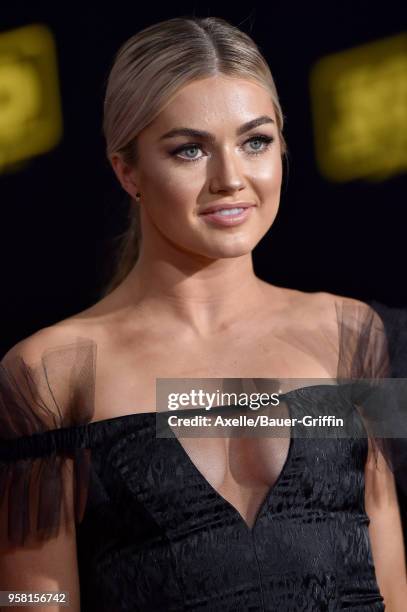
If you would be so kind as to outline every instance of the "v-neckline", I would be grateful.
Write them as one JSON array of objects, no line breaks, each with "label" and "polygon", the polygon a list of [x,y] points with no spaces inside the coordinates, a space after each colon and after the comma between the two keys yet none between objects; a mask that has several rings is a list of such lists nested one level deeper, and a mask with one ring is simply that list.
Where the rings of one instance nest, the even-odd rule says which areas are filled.
[{"label": "v-neckline", "polygon": [[[282,467],[274,483],[268,488],[264,497],[257,509],[253,523],[251,527],[237,508],[212,485],[203,474],[191,458],[183,445],[173,431],[167,420],[165,420],[165,429],[173,434],[169,439],[174,440],[175,447],[180,453],[185,461],[187,461],[197,479],[202,482],[215,499],[230,511],[236,519],[238,523],[242,525],[249,535],[253,536],[259,521],[268,506],[283,478],[291,462],[293,454],[295,436],[292,435],[293,431],[292,425],[290,425],[290,442],[286,457]],[[288,401],[287,406],[290,417],[292,419],[292,412]]]}]

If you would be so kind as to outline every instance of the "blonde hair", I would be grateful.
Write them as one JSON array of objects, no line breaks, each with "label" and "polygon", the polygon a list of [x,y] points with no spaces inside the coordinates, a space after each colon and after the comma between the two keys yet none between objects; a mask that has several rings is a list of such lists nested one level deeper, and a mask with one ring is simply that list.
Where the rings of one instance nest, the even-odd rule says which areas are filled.
[{"label": "blonde hair", "polygon": [[[117,52],[108,78],[104,103],[103,129],[106,141],[106,153],[110,161],[112,153],[120,153],[125,164],[137,165],[137,135],[162,111],[179,89],[194,80],[220,75],[244,78],[257,82],[270,91],[279,131],[282,155],[286,154],[286,144],[282,133],[284,119],[273,78],[268,65],[254,41],[246,34],[220,17],[200,18],[194,16],[174,18],[151,25],[128,39]],[[119,237],[121,241],[117,252],[114,271],[103,291],[103,295],[107,295],[121,283],[137,261],[141,238],[138,202],[130,198],[129,228]]]}]

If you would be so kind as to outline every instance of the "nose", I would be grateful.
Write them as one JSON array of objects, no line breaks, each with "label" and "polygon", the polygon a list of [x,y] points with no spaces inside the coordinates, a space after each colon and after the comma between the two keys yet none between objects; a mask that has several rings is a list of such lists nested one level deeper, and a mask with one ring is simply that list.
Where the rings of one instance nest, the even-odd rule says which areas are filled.
[{"label": "nose", "polygon": [[212,193],[216,193],[220,191],[227,192],[239,191],[244,188],[245,185],[240,166],[238,160],[235,159],[232,154],[225,151],[212,160],[212,166],[210,180],[210,190]]}]

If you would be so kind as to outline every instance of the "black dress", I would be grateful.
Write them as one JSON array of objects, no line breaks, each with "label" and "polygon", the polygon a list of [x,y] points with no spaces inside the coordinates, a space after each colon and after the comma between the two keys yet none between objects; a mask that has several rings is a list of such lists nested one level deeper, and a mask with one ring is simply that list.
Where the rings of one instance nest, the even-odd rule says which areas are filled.
[{"label": "black dress", "polygon": [[[391,368],[391,377],[407,379],[407,308],[400,308],[390,307],[382,303],[373,300],[370,305],[377,311],[383,322],[386,332]],[[391,439],[392,453],[397,459],[397,468],[395,472],[400,509],[403,525],[405,550],[407,550],[407,471],[405,467],[407,463],[407,437],[397,436]]]},{"label": "black dress", "polygon": [[[354,390],[344,377],[367,378],[383,374],[383,338],[378,344],[376,322],[371,313],[355,316],[351,325],[343,319],[343,310],[339,324],[338,382],[346,384],[328,385],[323,383],[296,388],[280,396],[291,416],[330,414],[346,415],[354,436],[311,437],[301,425],[291,430],[290,442],[283,467],[258,509],[254,524],[250,528],[235,507],[217,492],[199,471],[166,420],[166,415],[149,412],[130,414],[92,422],[96,357],[96,342],[79,337],[76,343],[45,352],[38,370],[22,360],[2,366],[0,384],[2,390],[0,463],[1,523],[2,545],[22,546],[54,537],[73,511],[77,526],[78,563],[81,593],[81,608],[84,612],[255,611],[282,612],[350,610],[361,612],[384,611],[384,604],[376,579],[368,529],[369,522],[364,503],[364,469],[368,451],[367,428],[374,401],[363,414],[358,410],[354,398]],[[72,410],[59,411],[58,393],[68,389]],[[63,503],[72,484],[74,492],[72,508]],[[212,410],[225,413],[234,407],[221,406]]]}]

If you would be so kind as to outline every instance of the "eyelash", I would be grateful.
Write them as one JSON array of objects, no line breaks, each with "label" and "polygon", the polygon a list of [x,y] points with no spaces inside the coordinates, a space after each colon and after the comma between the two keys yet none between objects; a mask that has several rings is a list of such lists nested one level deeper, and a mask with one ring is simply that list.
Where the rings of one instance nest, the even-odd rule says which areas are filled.
[{"label": "eyelash", "polygon": [[[257,156],[265,152],[269,147],[274,140],[273,136],[262,134],[254,135],[243,143],[244,144],[254,141],[261,141],[265,146],[261,150],[255,151],[250,152],[249,155]],[[171,152],[171,155],[175,157],[181,152],[188,149],[195,148],[202,148],[198,143],[189,143],[182,146]],[[203,157],[192,158],[186,159],[187,158],[177,157],[182,162],[195,162],[200,161]]]}]

